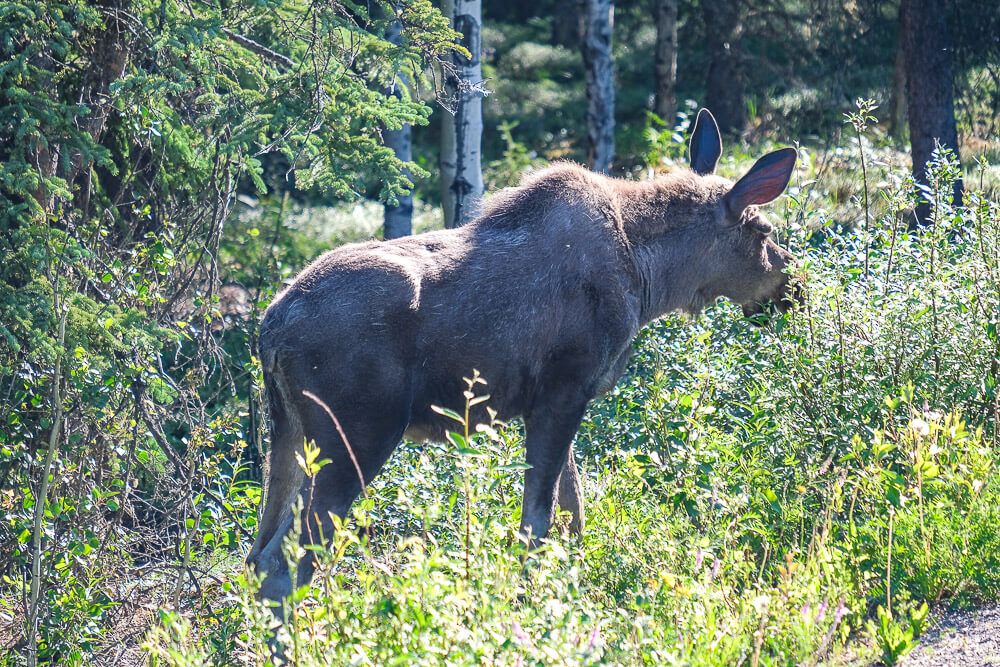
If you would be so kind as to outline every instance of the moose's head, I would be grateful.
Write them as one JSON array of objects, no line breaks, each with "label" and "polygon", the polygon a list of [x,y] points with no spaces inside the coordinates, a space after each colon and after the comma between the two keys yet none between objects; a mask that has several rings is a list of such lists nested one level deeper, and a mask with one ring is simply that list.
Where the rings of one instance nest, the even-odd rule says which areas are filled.
[{"label": "moose's head", "polygon": [[796,162],[797,152],[792,148],[783,148],[761,157],[744,176],[734,183],[714,174],[722,149],[721,136],[715,120],[707,109],[702,109],[698,114],[690,141],[690,162],[702,200],[699,207],[701,234],[705,234],[705,217],[709,219],[708,240],[710,247],[702,273],[702,284],[698,290],[706,300],[722,296],[739,304],[747,317],[767,311],[772,306],[783,312],[802,297],[801,288],[785,270],[795,261],[791,254],[772,240],[773,226],[757,207],[771,202],[780,196],[787,186]]}]

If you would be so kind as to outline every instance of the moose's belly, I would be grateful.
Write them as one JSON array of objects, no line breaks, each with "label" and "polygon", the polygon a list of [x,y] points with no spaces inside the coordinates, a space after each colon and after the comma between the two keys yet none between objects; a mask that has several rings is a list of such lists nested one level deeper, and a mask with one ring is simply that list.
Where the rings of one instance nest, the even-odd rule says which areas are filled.
[{"label": "moose's belly", "polygon": [[445,439],[445,429],[437,428],[429,424],[411,422],[404,433],[404,438],[411,441],[418,442],[431,442],[440,441]]},{"label": "moose's belly", "polygon": [[[520,366],[515,359],[503,365],[481,361],[470,364],[449,364],[447,369],[441,364],[433,367],[429,364],[415,374],[409,423],[405,433],[406,438],[417,441],[443,441],[448,431],[463,431],[465,426],[444,412],[464,418],[468,402],[469,430],[474,431],[477,424],[489,424],[492,419],[507,421],[520,417],[530,406],[534,389],[533,384],[534,375],[528,365]],[[472,392],[473,399],[466,398],[467,390]],[[468,380],[477,378],[470,387]]]}]

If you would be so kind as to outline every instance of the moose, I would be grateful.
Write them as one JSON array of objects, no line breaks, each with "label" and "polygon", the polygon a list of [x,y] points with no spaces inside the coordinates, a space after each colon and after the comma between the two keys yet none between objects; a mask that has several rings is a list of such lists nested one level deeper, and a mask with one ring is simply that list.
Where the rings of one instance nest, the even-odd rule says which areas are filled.
[{"label": "moose", "polygon": [[[261,326],[259,351],[272,424],[268,490],[257,537],[247,560],[263,578],[260,596],[278,602],[290,593],[293,583],[280,545],[293,525],[298,497],[303,496],[300,542],[310,544],[332,534],[333,516],[344,517],[366,484],[374,478],[403,437],[440,440],[451,423],[431,406],[464,408],[464,378],[476,368],[489,383],[489,405],[500,419],[522,418],[527,435],[521,533],[532,545],[549,532],[557,504],[571,514],[570,531],[584,529],[581,485],[571,446],[589,401],[612,388],[625,369],[633,339],[644,325],[673,310],[695,313],[722,296],[740,305],[748,316],[773,308],[785,312],[799,297],[799,287],[787,270],[794,258],[770,238],[772,226],[757,207],[775,200],[787,188],[796,160],[796,149],[786,147],[763,156],[736,183],[714,174],[722,149],[718,125],[705,108],[697,116],[689,147],[691,166],[646,182],[610,178],[564,162],[545,168],[493,196],[477,219],[464,226],[387,241],[351,244],[329,251],[308,266],[265,312]],[[330,463],[307,480],[295,457],[310,440]],[[310,550],[297,568],[298,586],[310,581],[315,565]],[[471,419],[488,422],[485,406],[476,406]]]}]

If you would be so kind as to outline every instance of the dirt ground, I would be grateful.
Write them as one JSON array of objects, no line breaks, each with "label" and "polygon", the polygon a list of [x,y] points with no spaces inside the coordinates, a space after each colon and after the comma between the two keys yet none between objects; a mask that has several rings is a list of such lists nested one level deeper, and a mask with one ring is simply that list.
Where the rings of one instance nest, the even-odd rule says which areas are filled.
[{"label": "dirt ground", "polygon": [[936,617],[916,648],[898,664],[904,667],[930,667],[934,666],[961,667],[1000,667],[1000,604],[971,610],[947,612]]}]

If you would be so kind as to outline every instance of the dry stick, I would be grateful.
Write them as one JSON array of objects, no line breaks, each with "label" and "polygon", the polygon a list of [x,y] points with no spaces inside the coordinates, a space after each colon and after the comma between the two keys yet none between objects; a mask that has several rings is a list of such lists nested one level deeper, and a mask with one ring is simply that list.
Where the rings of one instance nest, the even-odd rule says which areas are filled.
[{"label": "dry stick", "polygon": [[[177,555],[182,565],[178,570],[174,591],[174,608],[177,613],[181,612],[181,597],[185,575],[190,576],[200,597],[201,588],[194,573],[190,571],[191,557],[191,539],[197,537],[197,533],[200,527],[200,514],[197,510],[194,499],[194,488],[193,461],[192,465],[186,468],[185,475],[186,492],[184,510],[182,518],[182,529],[178,535],[178,541],[176,545]],[[189,519],[193,522],[189,531],[188,526]],[[193,454],[193,450],[189,448],[187,454]],[[183,543],[183,553],[180,551]],[[201,419],[204,421],[204,414]]]},{"label": "dry stick", "polygon": [[859,147],[860,159],[863,176],[863,186],[865,221],[865,254],[864,275],[867,280],[869,273],[870,245],[870,219],[867,170],[861,132],[860,128],[856,126],[856,130]]},{"label": "dry stick", "polygon": [[[63,398],[60,388],[62,381],[62,348],[65,342],[65,331],[69,308],[63,307],[59,323],[58,348],[53,375],[52,401],[53,405],[53,422],[49,437],[48,445],[37,497],[36,497],[32,539],[32,556],[30,598],[27,620],[28,648],[27,665],[33,667],[37,664],[37,627],[41,572],[41,547],[42,527],[47,499],[50,474],[61,431],[63,416]],[[59,310],[58,293],[54,291],[54,307]]]},{"label": "dry stick", "polygon": [[[189,546],[190,540],[182,538],[185,543],[185,552],[181,557],[182,566],[178,569],[173,596],[173,605],[176,612],[180,614],[180,598],[183,587],[183,583],[189,561],[190,551]],[[186,530],[180,534],[183,536],[186,531],[188,515],[188,503],[184,503],[184,512],[182,518],[182,524]]]},{"label": "dry stick", "polygon": [[267,60],[270,60],[283,69],[294,69],[295,63],[293,60],[245,36],[223,27],[221,31],[228,39],[257,55]]}]

